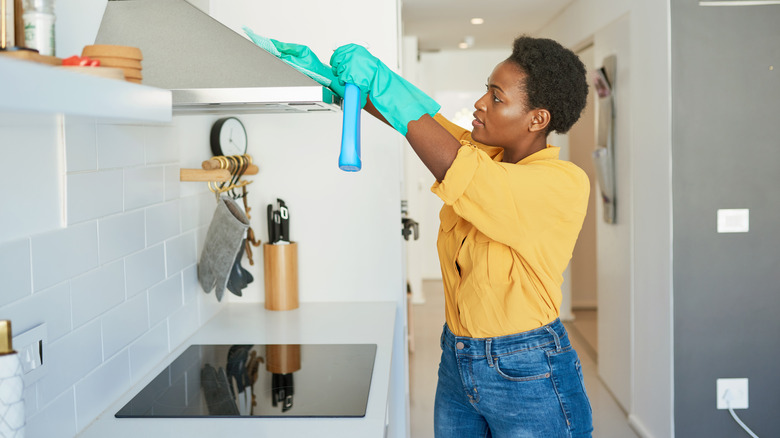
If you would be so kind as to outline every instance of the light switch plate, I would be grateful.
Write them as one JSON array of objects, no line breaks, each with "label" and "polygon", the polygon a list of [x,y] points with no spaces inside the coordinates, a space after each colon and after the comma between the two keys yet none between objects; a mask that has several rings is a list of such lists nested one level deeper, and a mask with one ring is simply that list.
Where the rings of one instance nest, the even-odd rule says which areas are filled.
[{"label": "light switch plate", "polygon": [[717,212],[717,233],[745,233],[749,231],[749,209],[719,209]]},{"label": "light switch plate", "polygon": [[30,385],[44,376],[47,370],[44,352],[44,347],[48,347],[47,340],[47,328],[45,323],[43,323],[13,337],[13,348],[17,352],[23,368],[23,379],[26,387]]}]

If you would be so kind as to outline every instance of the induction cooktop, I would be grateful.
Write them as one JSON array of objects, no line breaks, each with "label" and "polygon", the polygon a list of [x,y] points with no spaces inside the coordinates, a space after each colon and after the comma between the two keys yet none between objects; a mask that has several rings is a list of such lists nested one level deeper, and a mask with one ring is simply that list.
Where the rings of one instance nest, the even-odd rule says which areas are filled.
[{"label": "induction cooktop", "polygon": [[247,417],[361,417],[365,415],[377,344],[326,344],[202,345],[198,344],[188,348],[114,415],[118,418]]}]

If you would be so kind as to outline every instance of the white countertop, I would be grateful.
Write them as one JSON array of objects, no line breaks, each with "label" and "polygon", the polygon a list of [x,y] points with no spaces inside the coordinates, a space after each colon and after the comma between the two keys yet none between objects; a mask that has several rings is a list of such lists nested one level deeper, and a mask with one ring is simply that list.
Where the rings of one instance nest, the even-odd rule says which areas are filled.
[{"label": "white countertop", "polygon": [[[183,436],[190,438],[224,436],[339,437],[384,437],[385,431],[396,306],[395,302],[333,302],[329,303],[301,303],[300,309],[274,312],[265,310],[262,303],[226,304],[222,310],[183,344],[175,349],[127,392],[110,406],[87,428],[77,436],[84,438],[140,438]],[[114,414],[121,408],[191,344],[332,344],[365,343],[378,344],[365,417],[359,418],[157,418],[115,418]]]}]

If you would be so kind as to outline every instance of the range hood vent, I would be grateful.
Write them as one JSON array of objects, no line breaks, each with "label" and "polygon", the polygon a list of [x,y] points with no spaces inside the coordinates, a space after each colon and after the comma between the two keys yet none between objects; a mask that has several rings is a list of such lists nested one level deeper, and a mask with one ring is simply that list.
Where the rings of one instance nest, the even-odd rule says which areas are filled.
[{"label": "range hood vent", "polygon": [[184,0],[108,0],[95,43],[139,47],[143,55],[143,84],[172,90],[173,111],[180,114],[203,113],[272,113],[340,111],[340,99],[330,91]]}]

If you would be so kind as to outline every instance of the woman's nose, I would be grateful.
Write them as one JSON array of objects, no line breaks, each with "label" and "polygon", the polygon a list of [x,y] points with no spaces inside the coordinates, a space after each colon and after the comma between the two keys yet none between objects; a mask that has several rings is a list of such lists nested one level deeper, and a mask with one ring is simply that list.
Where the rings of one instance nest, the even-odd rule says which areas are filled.
[{"label": "woman's nose", "polygon": [[485,95],[484,95],[474,103],[474,107],[479,110],[484,110],[485,108],[485,98],[487,94]]}]

